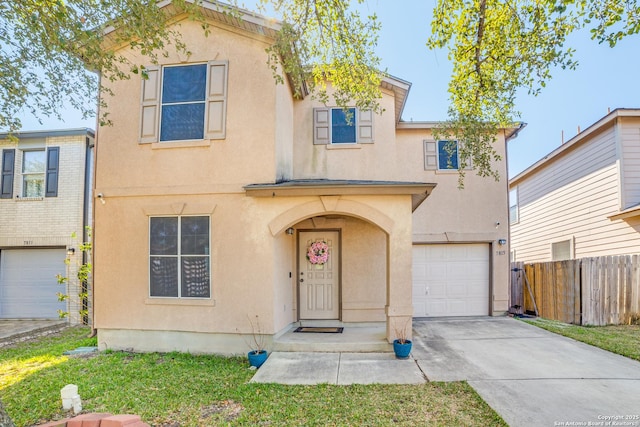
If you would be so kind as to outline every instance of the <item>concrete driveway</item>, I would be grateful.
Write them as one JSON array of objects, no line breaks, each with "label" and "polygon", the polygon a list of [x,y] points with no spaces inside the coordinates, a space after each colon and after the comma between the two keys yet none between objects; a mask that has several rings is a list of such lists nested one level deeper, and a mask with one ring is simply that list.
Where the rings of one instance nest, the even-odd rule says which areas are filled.
[{"label": "concrete driveway", "polygon": [[469,319],[414,320],[414,343],[413,356],[430,381],[447,381],[466,380],[495,411],[511,426],[567,426],[571,425],[640,426],[640,363],[618,355],[551,333],[512,318],[479,318]]}]

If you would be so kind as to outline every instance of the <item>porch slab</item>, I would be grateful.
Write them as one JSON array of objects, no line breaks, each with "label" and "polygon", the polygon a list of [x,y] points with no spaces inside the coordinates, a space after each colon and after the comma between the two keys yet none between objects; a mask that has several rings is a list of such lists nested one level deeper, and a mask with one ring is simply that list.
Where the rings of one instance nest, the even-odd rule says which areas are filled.
[{"label": "porch slab", "polygon": [[[307,333],[293,332],[294,327],[273,341],[272,352],[300,352],[371,353],[393,353],[393,348],[386,338],[386,323],[366,324],[335,323],[330,326],[340,326],[344,328],[342,333]],[[321,327],[329,324],[320,323]],[[315,324],[309,324],[304,326],[315,326]]]},{"label": "porch slab", "polygon": [[338,353],[292,353],[288,352],[282,353],[275,352],[270,354],[267,360],[259,369],[250,382],[265,383],[273,383],[294,385],[311,385],[324,383],[337,384],[340,354]]},{"label": "porch slab", "polygon": [[419,367],[412,358],[405,360],[398,360],[393,353],[329,353],[307,352],[274,352],[270,356],[250,381],[257,383],[274,383],[292,385],[332,384],[337,385],[362,384],[418,384],[425,383],[426,379]]},{"label": "porch slab", "polygon": [[421,384],[425,382],[425,377],[413,358],[402,360],[396,359],[395,354],[391,353],[370,353],[365,355],[358,353],[342,353],[341,357],[337,384],[341,385],[358,384]]}]

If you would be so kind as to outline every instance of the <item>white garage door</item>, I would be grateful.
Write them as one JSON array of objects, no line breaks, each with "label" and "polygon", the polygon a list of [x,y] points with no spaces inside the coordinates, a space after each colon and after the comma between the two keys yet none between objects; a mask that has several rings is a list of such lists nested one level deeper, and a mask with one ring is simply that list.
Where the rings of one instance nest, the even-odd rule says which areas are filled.
[{"label": "white garage door", "polygon": [[427,244],[413,246],[413,304],[415,317],[466,316],[489,315],[489,244]]},{"label": "white garage door", "polygon": [[58,318],[57,309],[66,310],[66,303],[58,301],[57,292],[65,293],[66,287],[58,284],[56,278],[57,274],[66,275],[66,266],[64,262],[67,252],[63,249],[13,249],[0,251],[0,318],[42,318],[53,319]]}]

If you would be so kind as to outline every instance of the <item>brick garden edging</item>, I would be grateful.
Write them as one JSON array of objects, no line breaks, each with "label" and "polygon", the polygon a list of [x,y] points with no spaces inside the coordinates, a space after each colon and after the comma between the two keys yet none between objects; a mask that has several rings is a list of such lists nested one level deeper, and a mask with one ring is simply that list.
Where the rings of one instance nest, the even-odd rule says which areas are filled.
[{"label": "brick garden edging", "polygon": [[39,425],[36,427],[126,427],[150,427],[149,424],[143,422],[138,415],[125,414],[119,415],[114,415],[107,413],[87,413],[72,418],[68,418]]}]

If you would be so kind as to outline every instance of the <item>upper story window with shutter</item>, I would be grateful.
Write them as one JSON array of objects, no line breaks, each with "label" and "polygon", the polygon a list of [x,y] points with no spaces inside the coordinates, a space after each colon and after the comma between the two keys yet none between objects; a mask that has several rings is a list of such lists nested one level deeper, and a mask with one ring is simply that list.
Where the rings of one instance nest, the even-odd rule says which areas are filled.
[{"label": "upper story window with shutter", "polygon": [[340,144],[357,144],[374,143],[373,126],[373,112],[369,110],[360,110],[356,108],[350,108],[346,111],[341,108],[315,108],[313,111],[314,120],[313,127],[314,128],[313,143],[317,145]]},{"label": "upper story window with shutter", "polygon": [[457,141],[438,141],[438,170],[458,170],[459,168],[458,145]]},{"label": "upper story window with shutter", "polygon": [[2,175],[0,183],[0,198],[9,199],[14,197],[14,170],[17,176],[18,188],[18,197],[30,199],[34,198],[53,197],[58,197],[59,155],[60,146],[38,149],[18,150],[18,159],[16,159],[16,149],[2,150]]},{"label": "upper story window with shutter", "polygon": [[22,179],[23,183],[22,188],[22,197],[29,198],[44,197],[45,181],[45,167],[46,155],[45,150],[23,151],[22,174]]},{"label": "upper story window with shutter", "polygon": [[211,61],[207,63],[147,68],[147,79],[143,81],[142,92],[140,143],[165,142],[210,139],[224,139],[226,130],[227,75],[228,61]]},{"label": "upper story window with shutter", "polygon": [[[425,170],[447,171],[457,171],[461,166],[459,154],[459,142],[454,140],[442,140],[438,141],[430,140],[424,140],[424,166]],[[465,167],[465,169],[471,169],[470,161]]]}]

